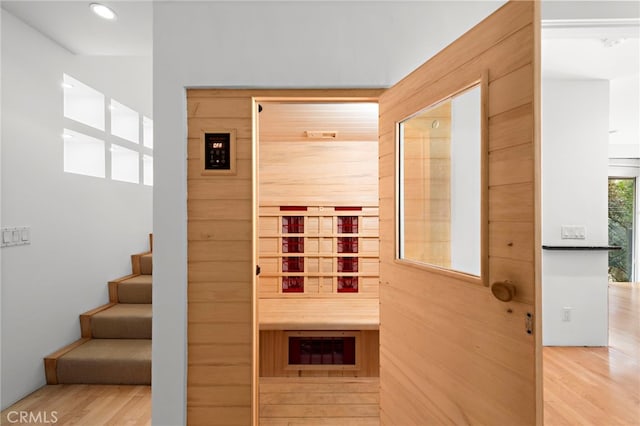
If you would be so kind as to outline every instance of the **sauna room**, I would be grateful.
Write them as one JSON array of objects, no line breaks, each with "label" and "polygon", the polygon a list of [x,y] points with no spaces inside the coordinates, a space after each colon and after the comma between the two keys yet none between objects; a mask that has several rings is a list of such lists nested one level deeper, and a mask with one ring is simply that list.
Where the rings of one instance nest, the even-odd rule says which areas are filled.
[{"label": "sauna room", "polygon": [[[457,167],[452,167],[451,133],[463,100],[479,106],[479,92],[477,84],[409,117],[380,136],[379,90],[327,91],[188,90],[189,136],[189,344],[188,390],[191,416],[207,416],[206,404],[225,398],[245,414],[248,406],[259,425],[282,424],[303,417],[330,418],[338,424],[377,424],[380,416],[381,358],[398,355],[382,349],[400,334],[382,333],[394,317],[380,315],[380,293],[388,295],[390,280],[380,282],[381,253],[390,260],[398,248],[408,261],[455,268],[479,275],[479,233],[466,232],[458,239],[450,224],[457,218],[450,210],[454,203],[479,220],[479,208],[464,203],[479,203],[479,195],[455,190]],[[379,199],[385,201],[381,212],[391,218],[396,178],[401,183],[403,228],[394,231],[389,219],[381,221]],[[386,150],[379,152],[380,140],[389,141],[397,125],[403,142],[382,144]],[[473,265],[467,261],[465,248],[476,249]],[[405,166],[397,177],[391,171],[396,160]],[[401,297],[415,298],[420,295],[403,290]],[[480,152],[479,142],[474,149],[466,149],[464,155]],[[391,243],[394,232],[402,233],[398,243]],[[465,164],[463,174],[473,169]],[[412,312],[421,312],[422,302]]]},{"label": "sauna room", "polygon": [[311,103],[266,101],[258,104],[258,262],[260,270],[257,283],[259,335],[259,377],[377,377],[379,373],[379,298],[378,143],[378,104],[373,102]]}]

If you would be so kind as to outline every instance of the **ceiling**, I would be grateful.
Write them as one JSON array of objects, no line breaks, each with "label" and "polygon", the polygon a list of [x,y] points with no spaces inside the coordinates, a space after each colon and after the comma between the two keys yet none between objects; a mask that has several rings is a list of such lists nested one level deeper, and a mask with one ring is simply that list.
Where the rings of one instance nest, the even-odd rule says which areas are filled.
[{"label": "ceiling", "polygon": [[578,79],[601,79],[610,80],[634,76],[640,76],[640,19],[612,21],[560,21],[543,23],[542,32],[542,72],[544,77],[553,78]]},{"label": "ceiling", "polygon": [[[153,45],[152,27],[153,15],[153,4],[151,0],[142,1],[114,0],[101,2],[117,12],[118,20],[106,21],[94,15],[89,8],[90,0],[56,1],[17,1],[1,1],[3,8],[73,53],[83,55],[151,56]],[[620,20],[612,25],[610,21],[543,21],[542,60],[543,76],[555,78],[611,79],[640,74],[640,21],[636,20]],[[615,40],[625,38],[624,43],[611,47],[605,47],[603,39]]]},{"label": "ceiling", "polygon": [[74,54],[85,55],[144,56],[152,56],[152,33],[153,7],[151,1],[97,1],[112,8],[118,16],[115,21],[107,21],[94,15],[88,5],[94,1],[23,1],[1,1],[2,8],[9,12]]}]

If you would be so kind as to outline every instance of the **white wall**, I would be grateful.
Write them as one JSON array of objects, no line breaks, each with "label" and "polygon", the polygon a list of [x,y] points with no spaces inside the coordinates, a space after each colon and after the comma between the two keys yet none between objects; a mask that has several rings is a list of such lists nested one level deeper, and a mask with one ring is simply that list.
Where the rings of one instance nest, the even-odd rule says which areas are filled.
[{"label": "white wall", "polygon": [[610,80],[610,130],[614,132],[609,135],[609,158],[640,158],[640,73],[627,77]]},{"label": "white wall", "polygon": [[156,175],[154,195],[154,251],[153,419],[154,425],[177,425],[185,422],[186,368],[186,122],[185,87],[387,87],[394,83],[500,6],[503,2],[463,2],[155,2],[154,7],[154,106],[156,151],[155,158]]},{"label": "white wall", "polygon": [[30,226],[32,243],[24,246],[2,248],[2,340],[1,401],[2,409],[45,384],[43,357],[80,337],[79,314],[107,302],[107,281],[130,273],[130,254],[148,249],[147,238],[152,228],[152,188],[143,186],[64,173],[62,130],[64,126],[61,80],[65,72],[151,117],[151,58],[94,58],[74,56],[3,10],[2,15],[2,82],[2,226]]},{"label": "white wall", "polygon": [[[544,79],[542,84],[542,240],[544,245],[581,245],[608,246],[607,213],[609,82],[602,80],[581,81]],[[543,345],[576,346],[607,346],[608,319],[607,274],[607,252],[559,251],[543,250],[542,264],[543,322]],[[579,225],[586,227],[586,240],[561,240],[562,225]],[[562,310],[566,307],[571,308],[571,321],[562,321]]]}]

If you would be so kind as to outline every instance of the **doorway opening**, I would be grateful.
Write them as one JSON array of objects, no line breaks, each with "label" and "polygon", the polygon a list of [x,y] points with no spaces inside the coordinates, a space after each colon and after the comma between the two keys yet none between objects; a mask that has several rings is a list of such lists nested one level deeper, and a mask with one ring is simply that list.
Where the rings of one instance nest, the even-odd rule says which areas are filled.
[{"label": "doorway opening", "polygon": [[608,227],[609,245],[618,246],[622,249],[609,251],[608,266],[609,281],[616,282],[634,282],[635,272],[634,252],[635,248],[634,242],[635,228],[635,212],[636,178],[626,178],[610,177],[608,181]]},{"label": "doorway opening", "polygon": [[258,399],[260,421],[303,416],[311,420],[330,417],[340,424],[371,421],[379,416],[379,317],[378,102],[343,99],[287,100],[261,97],[255,104],[257,157],[256,172],[256,252],[260,272],[256,280],[257,319]]}]

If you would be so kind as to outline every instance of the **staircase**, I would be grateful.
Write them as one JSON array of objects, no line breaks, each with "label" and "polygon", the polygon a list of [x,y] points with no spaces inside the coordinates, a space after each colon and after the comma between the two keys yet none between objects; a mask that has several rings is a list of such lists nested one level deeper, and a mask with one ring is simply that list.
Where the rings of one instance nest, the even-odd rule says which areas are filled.
[{"label": "staircase", "polygon": [[109,282],[109,303],[80,315],[81,339],[44,358],[44,362],[47,384],[104,384],[151,385],[152,295],[152,236],[150,236],[150,251],[132,255],[132,274]]}]

